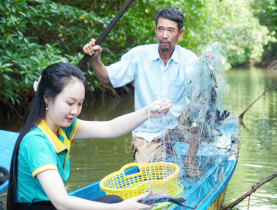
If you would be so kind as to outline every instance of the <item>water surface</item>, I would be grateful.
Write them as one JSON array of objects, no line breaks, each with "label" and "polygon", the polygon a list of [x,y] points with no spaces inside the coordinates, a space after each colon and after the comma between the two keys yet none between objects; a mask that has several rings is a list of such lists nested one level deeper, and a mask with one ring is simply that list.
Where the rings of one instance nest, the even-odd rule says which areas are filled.
[{"label": "water surface", "polygon": [[[228,187],[225,200],[225,205],[229,204],[247,192],[251,190],[252,185],[277,172],[277,112],[276,108],[277,102],[277,93],[276,88],[267,93],[261,98],[248,110],[244,116],[244,126],[240,126],[240,140],[241,142],[237,167],[231,180]],[[277,73],[266,71],[262,71],[259,69],[252,68],[241,70],[231,70],[224,75],[229,87],[229,91],[224,96],[224,103],[229,111],[234,115],[240,115],[246,108],[250,104],[269,87],[277,82]],[[277,180],[276,178],[271,181],[258,188],[256,192],[252,194],[249,205],[250,209],[277,209]],[[248,209],[248,199],[246,199],[233,209]]]},{"label": "water surface", "polygon": [[[225,205],[229,204],[250,190],[253,185],[272,174],[277,172],[277,112],[276,108],[277,102],[277,92],[275,88],[269,92],[264,96],[247,111],[244,117],[244,126],[241,126],[240,133],[240,141],[241,141],[238,164],[227,190],[225,200]],[[84,186],[101,179],[108,174],[118,170],[124,165],[133,161],[132,157],[131,138],[131,133],[122,137],[113,139],[106,139],[78,140],[72,145],[71,160],[71,175],[66,185],[67,190],[71,191]],[[228,91],[224,94],[223,99],[225,107],[233,115],[239,115],[251,103],[270,86],[277,82],[277,73],[265,71],[253,68],[246,69],[234,69],[227,72],[224,76],[228,85]],[[126,95],[118,100],[113,98],[100,99],[93,103],[87,102],[80,117],[81,119],[92,120],[108,120],[133,110],[133,96]],[[250,209],[277,209],[277,178],[260,187],[251,197],[250,204]],[[15,118],[0,126],[1,129],[17,131],[22,123]],[[248,209],[248,199],[246,199],[233,209]],[[6,193],[1,195],[1,199],[5,199]]]}]

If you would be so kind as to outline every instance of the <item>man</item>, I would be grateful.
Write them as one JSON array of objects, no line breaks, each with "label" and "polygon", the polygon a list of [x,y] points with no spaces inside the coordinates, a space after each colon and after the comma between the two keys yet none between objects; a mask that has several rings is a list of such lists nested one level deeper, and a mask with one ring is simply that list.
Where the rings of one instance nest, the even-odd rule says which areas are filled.
[{"label": "man", "polygon": [[[146,163],[151,161],[160,159],[167,146],[162,143],[161,137],[164,137],[168,131],[172,131],[178,125],[178,119],[187,105],[186,94],[186,84],[188,79],[188,75],[191,70],[192,65],[197,58],[195,54],[188,50],[176,44],[182,37],[184,32],[183,25],[184,18],[182,13],[178,10],[170,7],[158,11],[155,18],[155,32],[157,39],[157,44],[144,45],[135,47],[122,56],[121,60],[118,62],[106,67],[102,62],[100,56],[102,51],[101,47],[95,45],[95,39],[92,39],[89,43],[85,45],[83,49],[85,53],[92,55],[92,64],[96,75],[100,83],[104,84],[111,83],[114,88],[120,87],[130,82],[134,82],[135,90],[135,111],[143,107],[157,99],[168,98],[171,100],[172,106],[171,110],[161,119],[152,119],[144,123],[133,131],[133,135],[134,157],[137,162],[142,163]],[[191,155],[196,152],[190,152]]]}]

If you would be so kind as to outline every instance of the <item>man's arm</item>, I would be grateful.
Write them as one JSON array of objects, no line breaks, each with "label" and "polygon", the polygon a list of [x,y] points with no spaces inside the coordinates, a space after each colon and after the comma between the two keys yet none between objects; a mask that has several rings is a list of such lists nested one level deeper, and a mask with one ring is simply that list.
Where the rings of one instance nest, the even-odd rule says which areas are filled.
[{"label": "man's arm", "polygon": [[88,54],[92,56],[91,59],[92,65],[96,76],[101,84],[109,84],[110,82],[108,75],[106,66],[103,63],[100,56],[102,51],[102,49],[99,45],[95,45],[95,39],[91,39],[91,41],[84,46],[83,49],[84,53]]}]

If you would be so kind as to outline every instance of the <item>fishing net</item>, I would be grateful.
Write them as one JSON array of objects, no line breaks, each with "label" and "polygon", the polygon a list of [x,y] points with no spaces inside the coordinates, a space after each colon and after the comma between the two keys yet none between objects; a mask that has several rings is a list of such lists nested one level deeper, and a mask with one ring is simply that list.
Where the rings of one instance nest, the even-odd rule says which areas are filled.
[{"label": "fishing net", "polygon": [[[154,151],[151,161],[155,162],[160,161],[175,163],[180,167],[179,181],[183,184],[184,191],[189,189],[196,182],[216,163],[224,164],[227,155],[221,155],[227,144],[221,144],[219,140],[222,135],[222,123],[224,119],[228,117],[229,113],[223,107],[221,96],[222,92],[227,90],[225,81],[222,75],[228,68],[226,62],[226,57],[219,43],[215,43],[206,46],[198,58],[187,79],[186,84],[186,94],[189,100],[189,104],[179,118],[178,125],[175,129],[169,131],[161,137],[160,141],[163,146],[162,156],[157,156]],[[163,119],[163,127],[168,123]]]}]

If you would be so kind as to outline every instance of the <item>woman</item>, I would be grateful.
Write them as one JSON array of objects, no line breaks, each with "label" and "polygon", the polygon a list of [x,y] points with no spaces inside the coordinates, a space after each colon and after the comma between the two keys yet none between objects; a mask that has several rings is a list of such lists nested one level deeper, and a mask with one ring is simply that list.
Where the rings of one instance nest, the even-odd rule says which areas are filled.
[{"label": "woman", "polygon": [[[100,198],[99,202],[86,200],[68,195],[63,183],[68,179],[70,170],[70,147],[74,139],[109,138],[120,136],[129,132],[145,121],[150,117],[159,117],[164,113],[166,113],[171,106],[170,102],[166,99],[152,103],[152,106],[146,107],[138,111],[118,117],[110,121],[101,122],[91,121],[82,121],[77,118],[81,111],[83,102],[85,98],[85,80],[81,71],[76,67],[69,64],[63,64],[59,63],[48,66],[42,73],[37,89],[24,125],[16,142],[13,154],[11,165],[7,205],[8,209],[103,209],[150,209],[151,205],[146,205],[139,203],[146,195],[142,195],[123,201],[115,196],[111,196]],[[161,107],[157,110],[150,108],[158,103]],[[114,199],[113,203],[106,204],[112,199]]]}]

